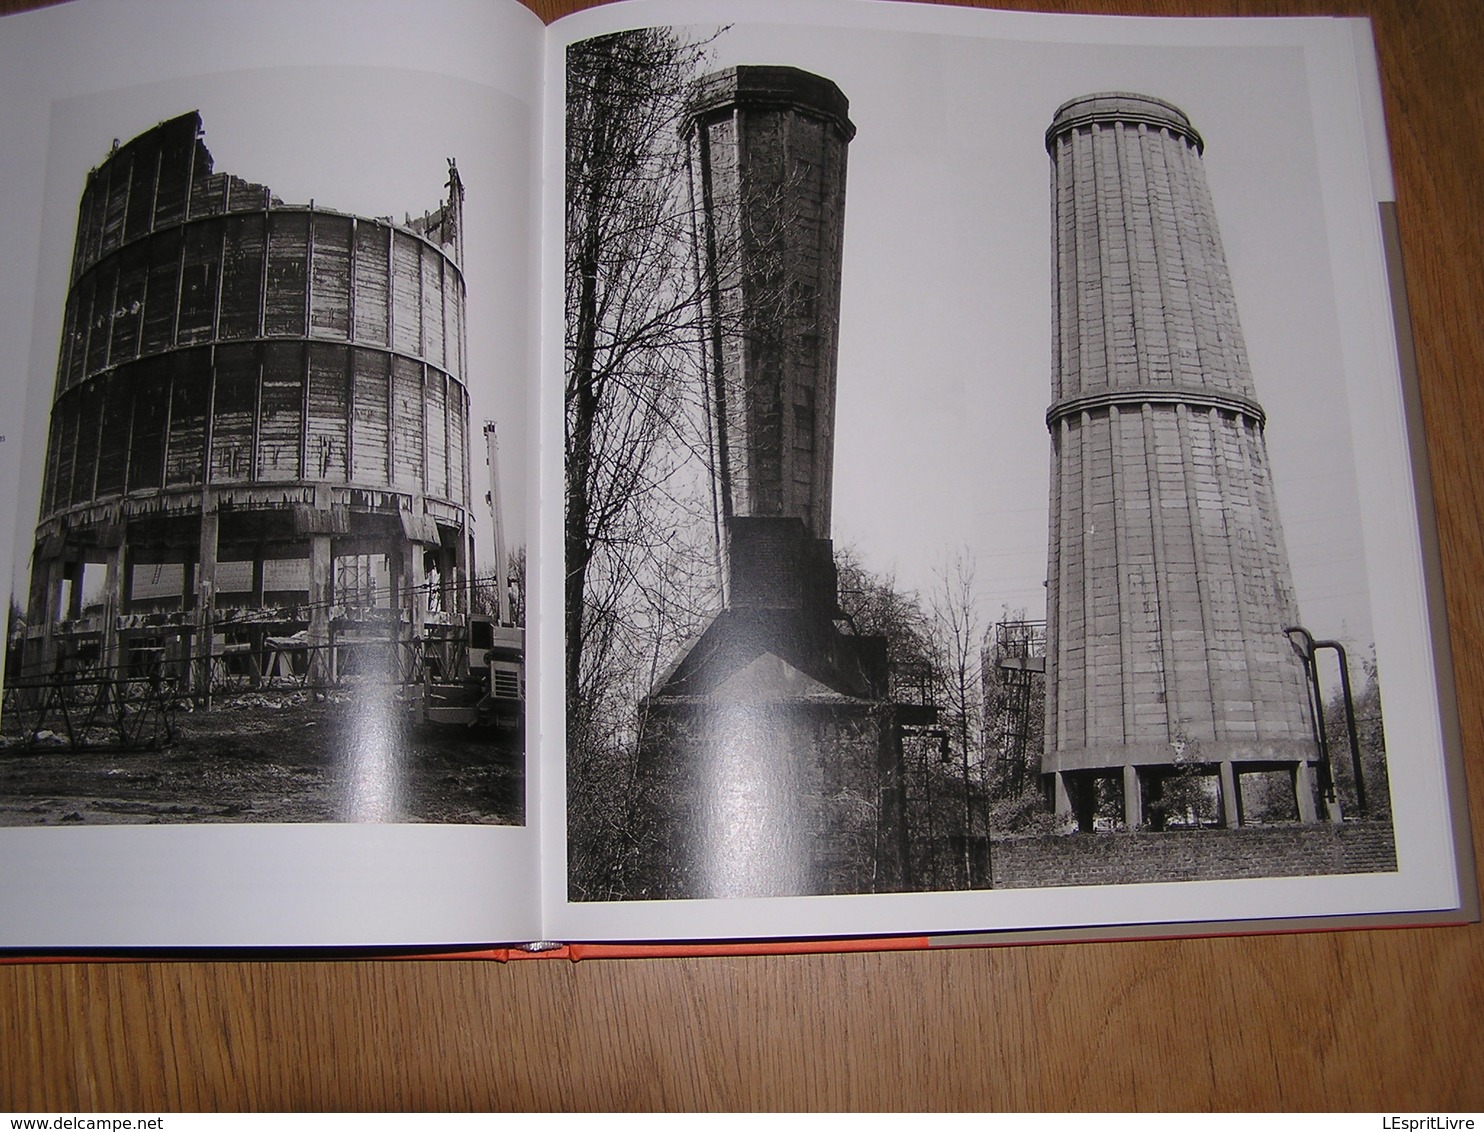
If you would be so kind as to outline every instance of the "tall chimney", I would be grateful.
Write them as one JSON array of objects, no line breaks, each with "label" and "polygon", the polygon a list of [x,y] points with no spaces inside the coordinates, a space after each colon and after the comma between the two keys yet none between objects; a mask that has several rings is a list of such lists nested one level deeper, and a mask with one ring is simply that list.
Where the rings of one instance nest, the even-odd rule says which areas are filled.
[{"label": "tall chimney", "polygon": [[703,284],[712,478],[725,590],[723,605],[686,646],[644,700],[646,727],[638,758],[637,796],[654,833],[644,840],[629,882],[648,899],[878,892],[908,886],[897,705],[890,703],[886,640],[837,629],[838,588],[829,533],[846,151],[854,132],[843,93],[827,79],[788,67],[746,66],[703,78],[685,116],[698,262]]},{"label": "tall chimney", "polygon": [[847,144],[854,135],[845,95],[828,79],[789,67],[744,65],[712,74],[701,82],[686,115],[692,194],[701,220],[696,226],[697,255],[705,296],[711,447],[720,545],[730,547],[733,518],[797,518],[815,540],[829,538],[836,373]]}]

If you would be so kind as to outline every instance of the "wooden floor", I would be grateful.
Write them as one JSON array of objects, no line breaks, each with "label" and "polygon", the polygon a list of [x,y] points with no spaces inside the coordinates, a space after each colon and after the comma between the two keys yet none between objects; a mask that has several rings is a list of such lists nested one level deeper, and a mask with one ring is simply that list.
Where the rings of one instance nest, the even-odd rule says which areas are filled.
[{"label": "wooden floor", "polygon": [[[1131,1108],[1484,1110],[1484,928],[1474,927],[1161,942],[1089,944],[937,952],[589,962],[251,962],[17,966],[0,968],[0,1109],[65,1111],[236,1108]],[[1484,159],[1484,6],[1477,0],[1110,0],[1066,5],[1067,10],[1153,14],[1370,14],[1376,22],[1424,404],[1434,474],[1475,829],[1484,834],[1484,461],[1475,458],[1484,424]]]}]

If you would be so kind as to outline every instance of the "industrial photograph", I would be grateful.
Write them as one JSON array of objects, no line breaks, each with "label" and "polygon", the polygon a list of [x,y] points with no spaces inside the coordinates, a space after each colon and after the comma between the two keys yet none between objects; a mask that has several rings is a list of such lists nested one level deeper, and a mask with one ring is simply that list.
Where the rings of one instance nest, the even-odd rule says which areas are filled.
[{"label": "industrial photograph", "polygon": [[211,121],[190,109],[99,152],[80,189],[46,436],[27,450],[41,460],[35,528],[17,533],[18,561],[8,617],[0,733],[0,825],[192,822],[416,822],[523,825],[525,810],[524,518],[519,488],[504,506],[499,423],[474,407],[469,387],[491,362],[470,350],[466,183],[453,155],[424,170],[424,183],[443,182],[442,200],[405,201],[401,217],[359,214],[330,197],[284,200],[250,168],[220,168],[206,142]]},{"label": "industrial photograph", "polygon": [[1284,97],[1302,97],[1302,70],[1234,54],[1216,65],[1178,49],[1070,48],[865,32],[840,35],[741,24],[722,29],[650,28],[579,42],[567,49],[565,293],[565,613],[569,896],[576,901],[728,898],[1118,884],[1395,870],[1384,734],[1351,440],[1318,200],[1292,172],[1316,161],[1308,123],[1284,131]]}]

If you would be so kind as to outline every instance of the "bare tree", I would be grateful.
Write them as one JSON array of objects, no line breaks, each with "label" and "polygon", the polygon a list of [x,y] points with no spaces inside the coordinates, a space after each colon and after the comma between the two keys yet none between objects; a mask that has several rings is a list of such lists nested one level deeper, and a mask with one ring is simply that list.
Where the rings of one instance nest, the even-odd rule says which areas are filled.
[{"label": "bare tree", "polygon": [[9,606],[6,634],[4,669],[6,679],[15,680],[20,678],[22,649],[26,631],[26,620],[25,613],[18,600],[12,595]]},{"label": "bare tree", "polygon": [[[985,751],[983,741],[983,660],[985,652],[985,626],[978,608],[974,563],[965,551],[959,551],[935,571],[936,583],[929,600],[933,639],[938,661],[940,700],[950,738],[957,748],[961,778],[962,830],[961,869],[966,882],[971,885],[977,882],[971,848],[975,828],[973,799],[984,796],[987,787]],[[975,772],[979,773],[979,789],[975,789]]]},{"label": "bare tree", "polygon": [[893,575],[874,572],[864,565],[855,549],[847,546],[835,550],[840,606],[852,631],[858,634],[880,636],[886,639],[893,698],[904,702],[931,703],[934,660],[929,621],[916,594],[900,590]]},{"label": "bare tree", "polygon": [[670,29],[650,28],[584,41],[568,49],[566,140],[566,437],[565,608],[572,883],[587,898],[604,895],[633,845],[635,765],[644,722],[640,705],[668,661],[714,605],[717,585],[706,452],[698,274],[693,258],[691,209],[680,126],[688,95],[706,57],[706,44],[684,41]]},{"label": "bare tree", "polygon": [[936,706],[940,721],[903,737],[904,806],[911,849],[909,867],[917,883],[934,888],[983,885],[989,878],[974,845],[987,843],[989,828],[987,814],[990,761],[985,736],[984,673],[987,628],[980,612],[973,562],[962,552],[950,558],[936,572],[936,584],[926,598],[898,588],[894,578],[868,570],[848,547],[836,553],[842,611],[857,632],[886,636],[893,681],[892,696],[896,701]]},{"label": "bare tree", "polygon": [[692,363],[697,343],[694,273],[689,268],[689,207],[683,191],[684,154],[676,128],[704,49],[683,42],[669,29],[644,29],[577,43],[568,50],[566,140],[566,615],[569,706],[575,709],[583,687],[584,659],[590,649],[603,649],[612,593],[592,593],[598,572],[610,578],[625,574],[623,558],[648,547],[660,533],[635,507],[640,500],[651,506],[678,470],[663,454],[684,440],[685,393],[678,369]]},{"label": "bare tree", "polygon": [[[1381,696],[1373,645],[1368,654],[1360,653],[1359,672],[1351,672],[1353,701],[1350,710],[1356,726],[1362,765],[1363,787],[1367,803],[1365,810],[1368,817],[1390,820],[1390,797]],[[1330,694],[1325,710],[1325,722],[1331,750],[1331,761],[1343,811],[1348,819],[1361,815],[1360,798],[1348,742],[1348,727],[1342,687],[1336,686]]]}]

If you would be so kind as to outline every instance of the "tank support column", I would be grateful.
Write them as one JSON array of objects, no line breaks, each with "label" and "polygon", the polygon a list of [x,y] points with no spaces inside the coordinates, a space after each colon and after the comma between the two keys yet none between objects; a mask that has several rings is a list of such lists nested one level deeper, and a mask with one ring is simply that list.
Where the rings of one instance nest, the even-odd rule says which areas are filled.
[{"label": "tank support column", "polygon": [[[470,599],[472,580],[469,575],[469,563],[473,561],[472,546],[472,538],[466,536],[461,532],[456,541],[456,546],[453,557],[454,597],[454,609],[461,615],[466,616],[471,612]],[[507,563],[496,563],[495,572],[498,586],[503,589]]]},{"label": "tank support column", "polygon": [[[423,543],[405,539],[401,544],[398,582],[401,598],[398,604],[397,628],[393,645],[394,679],[409,680],[415,672],[414,659],[424,633],[428,600]],[[401,627],[405,616],[405,637]]]},{"label": "tank support column", "polygon": [[310,536],[309,577],[309,613],[308,640],[309,649],[308,670],[310,685],[319,689],[327,686],[334,680],[334,667],[331,649],[331,605],[334,597],[333,586],[333,565],[331,535],[316,532]]},{"label": "tank support column", "polygon": [[26,656],[25,661],[32,675],[51,672],[55,659],[56,626],[60,617],[60,599],[63,576],[63,563],[59,556],[38,564],[33,572],[40,577],[35,583],[32,601],[33,616],[39,616],[41,636],[38,654]]},{"label": "tank support column", "polygon": [[105,561],[105,589],[102,634],[102,647],[101,662],[104,672],[110,676],[118,676],[120,660],[118,621],[124,605],[124,580],[126,569],[124,561],[124,546],[121,542],[107,549]]},{"label": "tank support column", "polygon": [[[209,706],[214,644],[214,624],[215,578],[218,552],[219,516],[214,507],[214,502],[203,501],[196,561],[194,646],[192,650],[196,659],[193,676],[194,690],[201,702]],[[188,562],[182,571],[189,578],[190,567]]]}]

